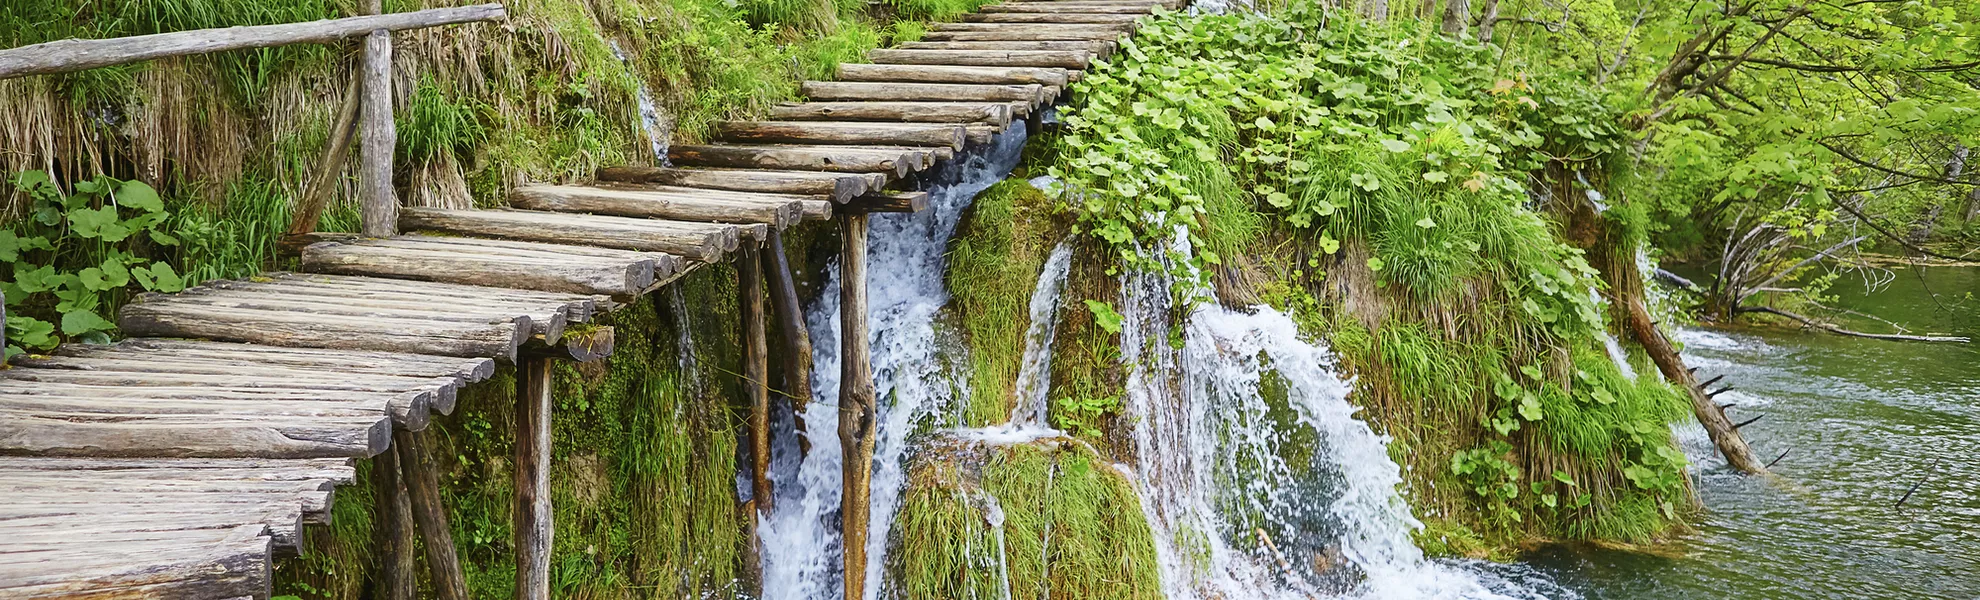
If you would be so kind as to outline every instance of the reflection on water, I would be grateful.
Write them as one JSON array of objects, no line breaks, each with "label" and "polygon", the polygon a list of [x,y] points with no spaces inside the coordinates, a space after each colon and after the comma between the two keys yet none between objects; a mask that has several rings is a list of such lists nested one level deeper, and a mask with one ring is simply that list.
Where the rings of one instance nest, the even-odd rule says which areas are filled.
[{"label": "reflection on water", "polygon": [[[1529,563],[1591,599],[1631,599],[1980,598],[1980,347],[1879,341],[1780,329],[1692,330],[1680,333],[1687,359],[1703,379],[1721,375],[1738,389],[1718,397],[1736,421],[1764,417],[1742,431],[1765,459],[1789,451],[1775,468],[1784,481],[1777,484],[1728,472],[1695,424],[1678,431],[1696,465],[1705,512],[1695,518],[1696,528],[1658,555],[1586,548],[1549,548],[1527,558]],[[1980,329],[1979,268],[1902,269],[1891,287],[1870,297],[1847,281],[1838,284],[1838,305],[1895,321],[1920,332],[1976,336]],[[1876,332],[1889,329],[1869,320],[1851,326]],[[1896,506],[1914,484],[1918,487],[1901,508]]]}]

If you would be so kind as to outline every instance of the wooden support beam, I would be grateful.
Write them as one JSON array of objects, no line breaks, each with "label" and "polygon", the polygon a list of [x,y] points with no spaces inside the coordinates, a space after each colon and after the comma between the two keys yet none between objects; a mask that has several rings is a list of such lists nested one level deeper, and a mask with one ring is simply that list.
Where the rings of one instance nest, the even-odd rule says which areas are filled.
[{"label": "wooden support beam", "polygon": [[386,600],[414,600],[417,595],[416,531],[410,501],[402,484],[396,449],[389,449],[373,458],[371,475],[375,488],[374,496],[376,551],[381,557],[377,579],[378,584],[377,597]]},{"label": "wooden support beam", "polygon": [[1114,5],[1082,4],[1070,6],[1058,6],[1062,3],[1012,3],[1006,4],[987,5],[979,8],[980,14],[1047,14],[1060,13],[1083,14],[1115,14],[1136,15],[1149,14],[1157,4],[1124,4]]},{"label": "wooden support beam", "polygon": [[[783,344],[782,356],[784,379],[783,391],[792,404],[795,415],[803,413],[812,399],[810,383],[813,350],[793,276],[780,233],[772,231],[763,253],[771,302]],[[804,422],[798,419],[799,426]]]},{"label": "wooden support beam", "polygon": [[525,343],[519,353],[524,356],[538,358],[549,358],[584,363],[593,362],[607,358],[616,350],[615,328],[608,326],[586,326],[567,332],[563,338],[553,343],[548,342],[541,336],[537,336]]},{"label": "wooden support beam", "polygon": [[676,145],[670,148],[670,160],[683,165],[732,168],[759,168],[862,173],[887,173],[898,178],[928,167],[928,148],[848,146],[760,145]]},{"label": "wooden support beam", "polygon": [[1068,80],[1067,70],[1054,67],[999,67],[931,65],[892,65],[843,63],[838,68],[838,78],[843,81],[937,83],[949,84],[1016,85],[1036,84],[1046,86],[1064,86]]},{"label": "wooden support beam", "polygon": [[792,143],[796,144],[934,146],[960,150],[964,147],[967,134],[962,124],[842,122],[818,121],[726,121],[715,124],[717,133],[723,140],[744,143]]},{"label": "wooden support beam", "polygon": [[[356,135],[362,95],[362,84],[354,82],[346,87],[342,103],[330,131],[330,137],[326,142],[324,153],[315,167],[311,179],[302,199],[296,205],[291,226],[284,237],[291,239],[315,232],[322,213],[334,195],[349,157],[351,142]],[[298,250],[308,244],[296,242],[284,245]]]},{"label": "wooden support beam", "polygon": [[975,13],[963,15],[962,20],[966,22],[981,23],[1022,23],[1045,24],[1112,24],[1133,23],[1143,15],[1141,14],[1071,12],[1049,13],[1010,13]]},{"label": "wooden support beam", "polygon": [[838,433],[844,450],[842,519],[845,598],[863,598],[866,586],[867,536],[870,513],[871,464],[876,441],[874,428],[877,409],[870,355],[867,315],[867,250],[868,216],[854,213],[840,220],[842,237],[841,274],[841,372]]},{"label": "wooden support beam", "polygon": [[515,536],[517,600],[548,600],[550,559],[554,531],[550,490],[551,432],[550,424],[553,376],[551,359],[542,357],[529,357],[517,368],[515,454]]},{"label": "wooden support beam", "polygon": [[426,437],[430,433],[399,430],[393,434],[399,466],[410,501],[413,518],[419,529],[436,597],[440,600],[469,600],[470,596],[456,554],[446,508],[439,490],[437,469],[432,460]]},{"label": "wooden support beam", "polygon": [[94,40],[73,39],[50,42],[0,51],[0,79],[33,75],[68,72],[177,56],[304,43],[325,43],[366,35],[375,31],[391,31],[506,19],[506,11],[499,3],[434,9],[384,15],[353,17],[287,24],[208,29]]},{"label": "wooden support beam", "polygon": [[360,202],[362,222],[361,232],[367,237],[382,238],[391,237],[397,233],[398,203],[393,182],[393,169],[397,136],[393,117],[392,62],[392,38],[389,32],[377,29],[366,38],[363,56],[362,149],[360,160],[361,187]]},{"label": "wooden support beam", "polygon": [[826,101],[856,101],[909,102],[928,101],[951,102],[1041,102],[1047,96],[1040,85],[983,85],[927,83],[806,81],[801,84],[801,94],[813,100]]},{"label": "wooden support beam", "polygon": [[929,207],[929,193],[922,191],[907,191],[905,192],[879,192],[869,194],[856,198],[839,209],[840,213],[845,215],[890,212],[901,212],[908,213],[919,212]]},{"label": "wooden support beam", "polygon": [[769,475],[771,444],[769,409],[768,355],[764,295],[764,275],[757,247],[752,244],[741,249],[734,265],[738,273],[739,313],[744,345],[742,384],[751,407],[748,420],[750,441],[751,513],[746,517],[751,549],[749,569],[761,595],[761,542],[756,533],[762,521],[771,514],[774,497]]},{"label": "wooden support beam", "polygon": [[801,215],[801,198],[781,195],[753,194],[734,192],[704,192],[692,189],[642,190],[578,186],[533,185],[515,188],[509,195],[510,205],[520,209],[720,223],[767,223],[778,229],[797,223]]}]

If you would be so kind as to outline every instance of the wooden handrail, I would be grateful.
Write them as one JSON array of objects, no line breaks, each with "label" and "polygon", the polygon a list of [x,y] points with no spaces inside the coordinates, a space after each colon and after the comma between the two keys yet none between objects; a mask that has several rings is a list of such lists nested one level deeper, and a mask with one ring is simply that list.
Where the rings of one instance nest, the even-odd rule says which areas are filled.
[{"label": "wooden handrail", "polygon": [[304,43],[325,43],[363,36],[378,30],[392,31],[507,19],[506,9],[498,3],[362,16],[298,23],[197,30],[105,39],[72,39],[49,42],[0,51],[0,79],[75,71],[176,56]]}]

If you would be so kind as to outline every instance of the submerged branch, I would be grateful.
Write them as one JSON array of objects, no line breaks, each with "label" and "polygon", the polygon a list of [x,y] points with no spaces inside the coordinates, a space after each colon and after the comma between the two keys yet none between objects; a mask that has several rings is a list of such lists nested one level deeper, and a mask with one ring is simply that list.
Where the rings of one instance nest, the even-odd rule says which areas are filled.
[{"label": "submerged branch", "polygon": [[1741,307],[1736,309],[1736,313],[1760,313],[1776,315],[1798,321],[1807,326],[1818,328],[1835,334],[1872,339],[1904,341],[1955,343],[1969,343],[1971,338],[1955,336],[1927,336],[1896,334],[1876,334],[1850,330],[1788,311],[1767,307]]}]

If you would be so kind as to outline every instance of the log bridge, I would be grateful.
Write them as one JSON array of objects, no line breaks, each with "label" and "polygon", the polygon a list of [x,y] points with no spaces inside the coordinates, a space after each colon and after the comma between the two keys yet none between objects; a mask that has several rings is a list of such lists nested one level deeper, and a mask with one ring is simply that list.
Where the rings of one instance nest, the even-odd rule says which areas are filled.
[{"label": "log bridge", "polygon": [[[423,547],[433,593],[446,600],[468,599],[426,435],[433,414],[451,414],[459,388],[491,377],[498,362],[516,365],[515,536],[518,598],[549,598],[551,360],[598,361],[614,351],[613,330],[590,323],[704,266],[729,262],[738,273],[753,464],[754,515],[769,511],[767,318],[784,332],[783,395],[802,408],[809,400],[810,346],[780,233],[807,221],[838,220],[842,242],[843,375],[839,435],[855,457],[845,463],[846,598],[864,597],[866,506],[877,408],[867,347],[865,264],[868,214],[922,211],[928,204],[920,173],[986,142],[1017,120],[1034,119],[1156,8],[1180,9],[1181,0],[1018,0],[984,7],[957,23],[933,23],[922,40],[869,53],[870,64],[843,64],[836,80],[803,82],[805,101],[774,107],[767,120],[720,123],[715,144],[674,145],[660,167],[603,168],[588,185],[527,185],[511,191],[502,210],[401,208],[392,179],[392,30],[504,19],[500,4],[386,14],[371,0],[366,15],[319,22],[49,43],[0,51],[0,78],[45,74],[220,50],[361,39],[362,61],[285,245],[300,254],[300,269],[139,298],[117,316],[125,340],[109,345],[65,345],[46,356],[22,356],[0,371],[0,598],[267,598],[273,560],[298,552],[309,525],[328,524],[335,489],[355,480],[354,460],[369,458],[379,508],[386,597],[414,596],[414,547]],[[357,148],[363,235],[316,234],[316,222],[353,145]]]}]

